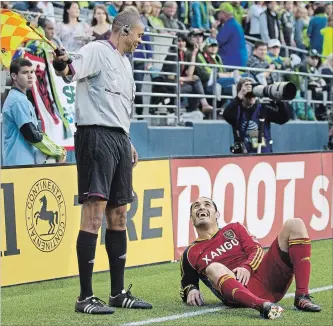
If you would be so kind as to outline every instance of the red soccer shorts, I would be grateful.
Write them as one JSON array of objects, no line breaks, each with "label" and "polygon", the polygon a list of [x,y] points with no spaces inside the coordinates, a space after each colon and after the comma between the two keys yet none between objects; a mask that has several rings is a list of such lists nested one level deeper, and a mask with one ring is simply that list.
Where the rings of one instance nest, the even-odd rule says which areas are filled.
[{"label": "red soccer shorts", "polygon": [[280,251],[278,243],[278,237],[273,242],[267,253],[265,254],[263,259],[259,267],[251,277],[247,287],[252,293],[261,298],[266,299],[271,302],[277,302],[281,300],[284,296],[288,289],[293,279],[293,269],[289,266],[282,260]]}]

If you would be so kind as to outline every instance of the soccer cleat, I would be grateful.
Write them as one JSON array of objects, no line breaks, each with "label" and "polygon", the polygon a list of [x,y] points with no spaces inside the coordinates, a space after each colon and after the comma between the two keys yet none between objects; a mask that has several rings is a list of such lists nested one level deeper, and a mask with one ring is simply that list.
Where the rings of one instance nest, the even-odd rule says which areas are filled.
[{"label": "soccer cleat", "polygon": [[128,290],[124,293],[122,293],[114,297],[110,296],[109,301],[109,306],[122,308],[137,309],[151,309],[152,305],[144,301],[133,296],[130,291],[132,284],[130,284]]},{"label": "soccer cleat", "polygon": [[85,313],[90,314],[110,314],[114,313],[114,309],[106,305],[106,302],[105,302],[94,296],[93,296],[81,301],[77,300],[75,306],[75,312]]},{"label": "soccer cleat", "polygon": [[321,307],[313,302],[311,299],[312,297],[309,295],[303,294],[305,295],[296,296],[298,297],[295,296],[294,304],[295,308],[302,311],[311,312],[319,312],[321,311]]},{"label": "soccer cleat", "polygon": [[274,303],[269,302],[265,302],[260,312],[261,317],[262,316],[266,319],[274,319],[279,318],[284,310],[283,308],[278,305]]}]

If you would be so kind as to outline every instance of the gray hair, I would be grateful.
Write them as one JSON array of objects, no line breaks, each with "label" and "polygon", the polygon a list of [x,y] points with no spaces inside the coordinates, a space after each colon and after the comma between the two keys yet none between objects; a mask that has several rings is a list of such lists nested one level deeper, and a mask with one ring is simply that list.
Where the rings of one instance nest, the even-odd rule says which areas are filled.
[{"label": "gray hair", "polygon": [[167,8],[171,7],[175,5],[177,6],[177,2],[175,1],[166,1],[163,6],[163,8]]},{"label": "gray hair", "polygon": [[122,29],[125,25],[129,25],[129,28],[133,27],[134,25],[142,22],[139,14],[132,10],[124,10],[115,17],[113,21],[112,28],[112,32],[116,33],[120,33]]}]

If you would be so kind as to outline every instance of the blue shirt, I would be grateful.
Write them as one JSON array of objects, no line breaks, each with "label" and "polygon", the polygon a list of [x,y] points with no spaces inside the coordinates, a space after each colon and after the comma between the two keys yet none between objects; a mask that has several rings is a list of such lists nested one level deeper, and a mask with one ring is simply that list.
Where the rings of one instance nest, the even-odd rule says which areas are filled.
[{"label": "blue shirt", "polygon": [[219,54],[222,58],[223,64],[225,65],[238,66],[246,66],[248,57],[246,47],[246,45],[243,28],[235,19],[236,18],[231,18],[220,28],[217,36],[217,40],[219,44]]},{"label": "blue shirt", "polygon": [[10,91],[3,105],[3,129],[4,147],[3,152],[4,165],[8,166],[19,165],[30,165],[35,164],[35,154],[38,150],[28,142],[25,139],[19,129],[26,123],[33,123],[37,128],[38,124],[37,119],[33,106],[24,93],[17,89],[13,88]]},{"label": "blue shirt", "polygon": [[322,53],[323,43],[323,36],[320,32],[320,30],[326,27],[327,23],[327,16],[323,14],[319,14],[311,18],[308,28],[307,33],[310,39],[310,45],[311,49],[316,49],[320,54]]}]

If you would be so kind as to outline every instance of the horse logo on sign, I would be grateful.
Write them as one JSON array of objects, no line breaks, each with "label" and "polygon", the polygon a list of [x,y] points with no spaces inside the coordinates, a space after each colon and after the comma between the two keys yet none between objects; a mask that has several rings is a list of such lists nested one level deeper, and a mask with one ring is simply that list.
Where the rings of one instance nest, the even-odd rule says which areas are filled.
[{"label": "horse logo on sign", "polygon": [[30,190],[28,195],[26,207],[26,222],[28,233],[33,244],[41,251],[48,252],[55,250],[61,242],[64,236],[66,225],[66,210],[64,198],[60,189],[51,179],[41,179],[36,182]]},{"label": "horse logo on sign", "polygon": [[49,228],[48,234],[54,234],[55,224],[55,223],[58,224],[58,211],[48,211],[47,208],[47,199],[45,195],[42,197],[41,197],[40,201],[42,204],[41,210],[36,212],[34,215],[36,225],[36,227],[38,223],[38,219],[43,220],[45,220],[49,222],[50,230]]}]

